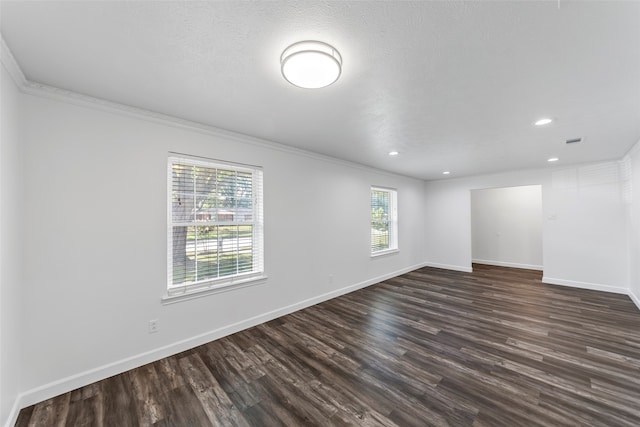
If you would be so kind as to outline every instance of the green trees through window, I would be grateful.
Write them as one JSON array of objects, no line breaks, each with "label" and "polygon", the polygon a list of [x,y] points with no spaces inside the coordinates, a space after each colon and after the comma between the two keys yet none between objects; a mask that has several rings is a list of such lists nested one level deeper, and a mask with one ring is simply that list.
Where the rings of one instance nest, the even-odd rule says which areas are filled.
[{"label": "green trees through window", "polygon": [[397,249],[397,219],[396,190],[372,187],[371,190],[371,253],[374,254]]}]

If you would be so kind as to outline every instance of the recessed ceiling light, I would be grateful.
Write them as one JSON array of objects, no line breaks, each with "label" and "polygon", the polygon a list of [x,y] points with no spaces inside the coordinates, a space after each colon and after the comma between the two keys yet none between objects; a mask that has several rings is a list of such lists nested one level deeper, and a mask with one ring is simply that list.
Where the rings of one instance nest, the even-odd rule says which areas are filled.
[{"label": "recessed ceiling light", "polygon": [[450,171],[445,171],[441,173],[444,175],[449,175],[450,173]]},{"label": "recessed ceiling light", "polygon": [[387,154],[390,156],[396,156],[400,153],[397,151],[391,151]]},{"label": "recessed ceiling light", "polygon": [[555,162],[559,160],[560,159],[556,157],[552,157],[548,159],[548,162]]},{"label": "recessed ceiling light", "polygon": [[554,120],[550,118],[544,118],[537,120],[534,124],[537,126],[541,126],[546,125],[552,122]]},{"label": "recessed ceiling light", "polygon": [[339,77],[341,73],[342,62],[342,58],[338,51],[330,45],[319,41],[302,41],[293,44],[286,48],[283,52],[280,59],[281,65],[281,71],[285,79],[292,84],[299,87],[313,89],[325,87],[334,83]]}]

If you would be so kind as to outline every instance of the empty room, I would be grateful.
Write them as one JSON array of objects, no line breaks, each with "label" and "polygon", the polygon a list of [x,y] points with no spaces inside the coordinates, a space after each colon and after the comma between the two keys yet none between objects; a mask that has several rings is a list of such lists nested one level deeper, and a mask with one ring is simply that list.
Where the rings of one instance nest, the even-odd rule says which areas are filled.
[{"label": "empty room", "polygon": [[14,1],[0,0],[0,425],[4,427],[95,426],[605,426],[640,426],[640,1]]}]

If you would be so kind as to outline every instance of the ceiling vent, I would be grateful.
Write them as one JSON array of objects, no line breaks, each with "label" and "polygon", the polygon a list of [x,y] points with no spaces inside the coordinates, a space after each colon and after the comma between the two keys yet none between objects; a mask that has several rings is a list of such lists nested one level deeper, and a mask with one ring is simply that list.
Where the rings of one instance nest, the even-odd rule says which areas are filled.
[{"label": "ceiling vent", "polygon": [[564,142],[567,144],[572,144],[579,143],[583,141],[583,138],[579,137],[579,138],[568,139]]}]

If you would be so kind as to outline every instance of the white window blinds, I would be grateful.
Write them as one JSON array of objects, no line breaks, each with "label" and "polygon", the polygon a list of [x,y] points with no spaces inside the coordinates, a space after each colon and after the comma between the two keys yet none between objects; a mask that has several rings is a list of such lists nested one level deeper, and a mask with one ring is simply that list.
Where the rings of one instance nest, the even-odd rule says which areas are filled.
[{"label": "white window blinds", "polygon": [[374,255],[380,254],[398,249],[397,228],[397,191],[390,189],[371,187],[371,254]]},{"label": "white window blinds", "polygon": [[262,172],[260,168],[170,156],[168,165],[168,290],[170,295],[193,289],[223,286],[263,273]]}]

